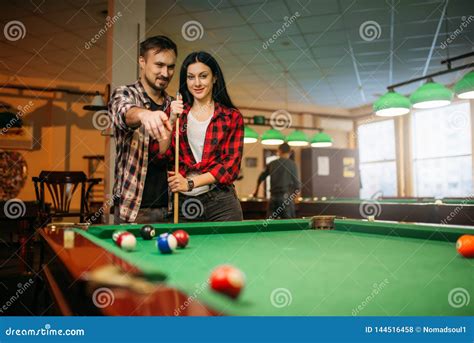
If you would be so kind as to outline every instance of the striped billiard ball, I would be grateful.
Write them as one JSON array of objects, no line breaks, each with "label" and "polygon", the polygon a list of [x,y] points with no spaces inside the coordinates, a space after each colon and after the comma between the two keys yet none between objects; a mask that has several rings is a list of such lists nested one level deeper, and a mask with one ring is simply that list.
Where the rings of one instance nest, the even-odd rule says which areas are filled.
[{"label": "striped billiard ball", "polygon": [[177,230],[173,232],[173,236],[175,236],[179,248],[184,248],[188,245],[189,239],[189,235],[186,231],[182,230]]},{"label": "striped billiard ball", "polygon": [[122,230],[118,230],[114,232],[112,236],[113,241],[116,243],[117,241],[118,236],[123,233],[128,231]]},{"label": "striped billiard ball", "polygon": [[137,242],[135,237],[132,233],[128,232],[124,232],[119,235],[118,236],[116,242],[117,245],[124,250],[129,251],[131,251],[135,249]]},{"label": "striped billiard ball", "polygon": [[239,296],[245,283],[245,277],[243,273],[238,269],[232,266],[228,265],[222,265],[215,268],[212,272],[209,280],[211,288],[215,291],[228,296],[235,299]]},{"label": "striped billiard ball", "polygon": [[160,235],[157,241],[157,247],[159,251],[163,254],[169,254],[173,252],[176,249],[177,245],[177,241],[173,234],[167,233],[165,233]]}]

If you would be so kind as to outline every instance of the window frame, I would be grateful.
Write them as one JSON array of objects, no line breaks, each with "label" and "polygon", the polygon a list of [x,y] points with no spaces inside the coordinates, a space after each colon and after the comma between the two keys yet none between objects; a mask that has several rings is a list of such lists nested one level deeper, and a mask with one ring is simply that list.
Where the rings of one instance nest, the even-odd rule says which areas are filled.
[{"label": "window frame", "polygon": [[[394,179],[395,183],[395,196],[398,196],[398,182],[399,184],[398,175],[398,166],[397,155],[398,157],[397,148],[397,131],[395,117],[378,117],[374,115],[368,119],[361,122],[357,122],[355,126],[356,133],[355,137],[359,158],[359,169],[361,181],[362,183],[362,166],[365,165],[377,164],[384,163],[393,162],[395,165]],[[393,143],[394,153],[393,158],[385,158],[377,160],[367,161],[362,161],[361,157],[359,140],[360,138],[359,130],[361,126],[374,124],[376,123],[385,122],[391,121],[393,130]],[[362,189],[361,187],[359,194],[361,196]]]},{"label": "window frame", "polygon": [[449,105],[441,108],[444,109],[449,108],[450,106],[462,104],[468,104],[468,114],[470,125],[469,131],[471,136],[471,150],[470,154],[461,153],[449,155],[442,154],[444,155],[425,157],[415,157],[416,147],[416,141],[414,138],[416,134],[415,119],[416,114],[426,112],[426,110],[412,110],[410,113],[411,118],[410,127],[410,135],[408,144],[411,152],[411,156],[409,156],[409,161],[411,168],[411,172],[409,176],[412,180],[411,184],[412,186],[410,192],[413,196],[417,197],[424,196],[422,197],[435,196],[434,194],[428,195],[420,195],[419,190],[416,165],[420,161],[439,160],[464,157],[471,157],[471,164],[472,168],[471,179],[471,190],[466,194],[460,197],[467,197],[472,196],[474,189],[474,164],[474,101],[457,99]]}]

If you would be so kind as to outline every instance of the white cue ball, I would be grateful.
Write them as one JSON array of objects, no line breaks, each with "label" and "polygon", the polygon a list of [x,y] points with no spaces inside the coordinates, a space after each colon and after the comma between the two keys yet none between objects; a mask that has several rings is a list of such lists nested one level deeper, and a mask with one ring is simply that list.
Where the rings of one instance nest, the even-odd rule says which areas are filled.
[{"label": "white cue ball", "polygon": [[367,217],[368,221],[372,221],[371,222],[375,221],[375,216],[371,215],[373,216],[369,216]]},{"label": "white cue ball", "polygon": [[443,204],[442,200],[438,199],[436,201],[435,199],[435,204],[438,205],[439,205]]}]

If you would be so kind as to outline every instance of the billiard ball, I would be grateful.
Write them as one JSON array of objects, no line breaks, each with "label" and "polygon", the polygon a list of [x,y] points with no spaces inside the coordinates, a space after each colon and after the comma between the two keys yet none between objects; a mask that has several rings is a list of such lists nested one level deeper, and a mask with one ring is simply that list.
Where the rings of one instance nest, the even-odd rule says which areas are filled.
[{"label": "billiard ball", "polygon": [[160,235],[157,241],[157,246],[160,252],[164,254],[169,254],[173,252],[176,249],[177,245],[177,241],[174,235],[169,233],[165,233]]},{"label": "billiard ball", "polygon": [[442,205],[443,203],[441,199],[437,199],[436,201],[435,199],[435,205]]},{"label": "billiard ball", "polygon": [[131,251],[135,249],[137,242],[135,237],[132,233],[128,232],[123,232],[117,237],[117,241],[116,242],[118,246],[124,250],[129,251]]},{"label": "billiard ball", "polygon": [[457,250],[459,254],[465,257],[471,258],[474,257],[474,235],[469,235],[465,234],[458,238],[456,245]]},{"label": "billiard ball", "polygon": [[145,240],[150,240],[155,237],[155,232],[154,228],[150,225],[144,225],[140,230],[141,237]]},{"label": "billiard ball", "polygon": [[212,272],[210,278],[210,287],[215,291],[226,295],[234,299],[238,297],[241,291],[244,286],[245,281],[245,277],[243,273],[238,269],[232,266],[228,265],[222,265],[215,268]]},{"label": "billiard ball", "polygon": [[125,232],[128,232],[124,230],[118,230],[114,232],[112,236],[113,241],[116,242],[119,235]]},{"label": "billiard ball", "polygon": [[375,221],[375,216],[372,215],[367,217],[368,221],[372,221],[371,222]]},{"label": "billiard ball", "polygon": [[177,230],[173,232],[173,236],[175,237],[177,241],[178,247],[183,248],[185,248],[187,245],[189,241],[189,235],[186,231],[182,230]]},{"label": "billiard ball", "polygon": [[119,245],[118,242],[118,241],[120,237],[121,236],[125,234],[131,234],[130,232],[122,230],[121,230],[114,232],[114,233],[112,237],[113,241],[117,244],[115,245]]}]

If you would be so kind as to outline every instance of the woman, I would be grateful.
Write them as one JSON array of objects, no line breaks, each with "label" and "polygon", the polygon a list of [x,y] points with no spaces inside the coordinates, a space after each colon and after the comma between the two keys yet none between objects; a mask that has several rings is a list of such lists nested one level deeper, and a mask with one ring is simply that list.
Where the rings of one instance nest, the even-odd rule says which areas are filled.
[{"label": "woman", "polygon": [[[182,98],[172,102],[171,109],[173,115],[179,115],[179,165],[180,173],[176,175],[170,171],[168,181],[171,192],[180,192],[180,216],[182,220],[217,221],[229,221],[242,220],[242,210],[233,185],[239,174],[243,148],[244,125],[242,115],[234,106],[227,92],[223,74],[216,60],[209,54],[205,52],[193,52],[184,60],[180,73],[180,83],[179,88]],[[170,158],[174,158],[175,141],[173,132],[168,140],[162,141],[160,145],[160,153],[166,153]]]}]

